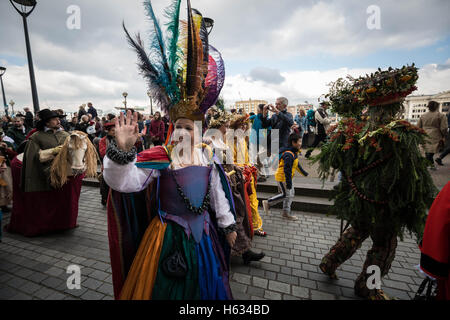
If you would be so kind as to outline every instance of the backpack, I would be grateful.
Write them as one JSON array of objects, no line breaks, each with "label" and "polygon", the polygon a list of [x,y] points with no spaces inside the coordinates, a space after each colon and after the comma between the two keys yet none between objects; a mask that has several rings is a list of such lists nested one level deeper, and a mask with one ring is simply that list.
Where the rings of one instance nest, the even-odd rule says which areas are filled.
[{"label": "backpack", "polygon": [[316,127],[314,126],[316,126],[315,115],[315,111],[311,109],[307,111],[307,120],[308,126]]}]

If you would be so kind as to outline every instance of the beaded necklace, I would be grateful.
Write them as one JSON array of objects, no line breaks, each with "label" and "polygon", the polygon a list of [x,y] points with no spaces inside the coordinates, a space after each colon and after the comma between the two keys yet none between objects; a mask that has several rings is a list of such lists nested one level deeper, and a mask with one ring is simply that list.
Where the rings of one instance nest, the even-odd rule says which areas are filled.
[{"label": "beaded necklace", "polygon": [[184,193],[181,186],[179,184],[175,177],[174,173],[172,171],[171,173],[172,177],[177,187],[177,190],[179,194],[183,199],[188,209],[192,212],[198,215],[200,215],[204,213],[209,206],[210,202],[210,195],[211,185],[212,184],[208,183],[207,191],[202,204],[200,207],[194,207],[187,196]]}]

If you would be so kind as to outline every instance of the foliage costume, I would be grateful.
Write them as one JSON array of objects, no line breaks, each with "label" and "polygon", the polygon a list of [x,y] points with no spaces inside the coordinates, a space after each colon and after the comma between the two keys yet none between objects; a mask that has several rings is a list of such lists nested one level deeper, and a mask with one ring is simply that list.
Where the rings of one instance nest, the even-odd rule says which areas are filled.
[{"label": "foliage costume", "polygon": [[[340,79],[334,83],[328,96],[335,112],[345,118],[329,130],[331,140],[323,146],[321,152],[314,160],[320,164],[319,171],[322,179],[327,179],[333,170],[339,170],[343,178],[337,187],[332,212],[352,226],[343,233],[338,241],[321,261],[320,269],[334,279],[336,269],[354,254],[364,241],[370,236],[373,241],[373,247],[368,251],[362,272],[355,281],[355,294],[365,298],[380,299],[387,298],[381,290],[370,290],[366,287],[368,266],[375,265],[380,266],[381,276],[386,276],[394,259],[398,236],[402,237],[406,230],[420,238],[424,227],[427,210],[430,206],[436,193],[436,189],[427,170],[427,160],[420,154],[419,145],[425,142],[426,136],[422,130],[406,121],[397,119],[403,99],[416,89],[415,84],[418,78],[417,69],[412,65],[399,69],[379,70],[374,74],[348,81]],[[362,110],[367,107],[366,116],[361,116]]]},{"label": "foliage costume", "polygon": [[[235,211],[231,191],[224,171],[207,146],[201,145],[194,148],[194,166],[183,167],[180,159],[171,146],[159,146],[136,155],[135,150],[127,152],[118,149],[115,143],[110,143],[104,161],[104,179],[112,189],[108,201],[108,229],[114,290],[116,299],[129,300],[197,300],[219,300],[232,299],[228,276],[230,247],[225,240],[225,235],[235,230]],[[181,0],[177,0],[166,10],[168,35],[164,43],[160,25],[157,21],[150,1],[144,2],[147,14],[152,23],[150,52],[148,56],[138,34],[135,41],[125,29],[129,43],[137,53],[139,58],[138,66],[147,82],[153,98],[161,109],[170,115],[172,125],[179,119],[204,120],[204,113],[216,102],[223,84],[224,73],[223,62],[218,51],[208,44],[206,21],[198,11],[192,8],[187,0],[187,22],[179,21]]]}]

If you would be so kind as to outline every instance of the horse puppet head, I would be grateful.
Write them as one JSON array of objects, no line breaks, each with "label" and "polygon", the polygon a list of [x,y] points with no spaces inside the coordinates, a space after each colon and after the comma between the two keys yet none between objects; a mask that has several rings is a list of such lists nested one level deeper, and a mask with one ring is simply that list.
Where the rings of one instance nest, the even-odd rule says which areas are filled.
[{"label": "horse puppet head", "polygon": [[87,134],[80,131],[73,131],[66,139],[59,153],[53,161],[50,174],[50,183],[55,188],[61,188],[67,181],[69,176],[75,176],[86,172],[86,177],[97,178],[97,165],[98,155],[95,148],[89,139]]}]

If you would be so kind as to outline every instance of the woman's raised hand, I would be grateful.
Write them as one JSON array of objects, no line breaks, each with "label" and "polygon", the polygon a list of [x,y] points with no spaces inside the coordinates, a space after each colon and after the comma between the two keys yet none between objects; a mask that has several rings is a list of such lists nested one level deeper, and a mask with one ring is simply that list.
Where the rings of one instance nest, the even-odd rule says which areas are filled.
[{"label": "woman's raised hand", "polygon": [[125,118],[124,113],[121,112],[118,120],[115,125],[116,126],[115,135],[116,142],[119,149],[127,152],[131,150],[135,144],[139,136],[138,121],[138,114],[136,113],[132,114],[129,109]]}]

